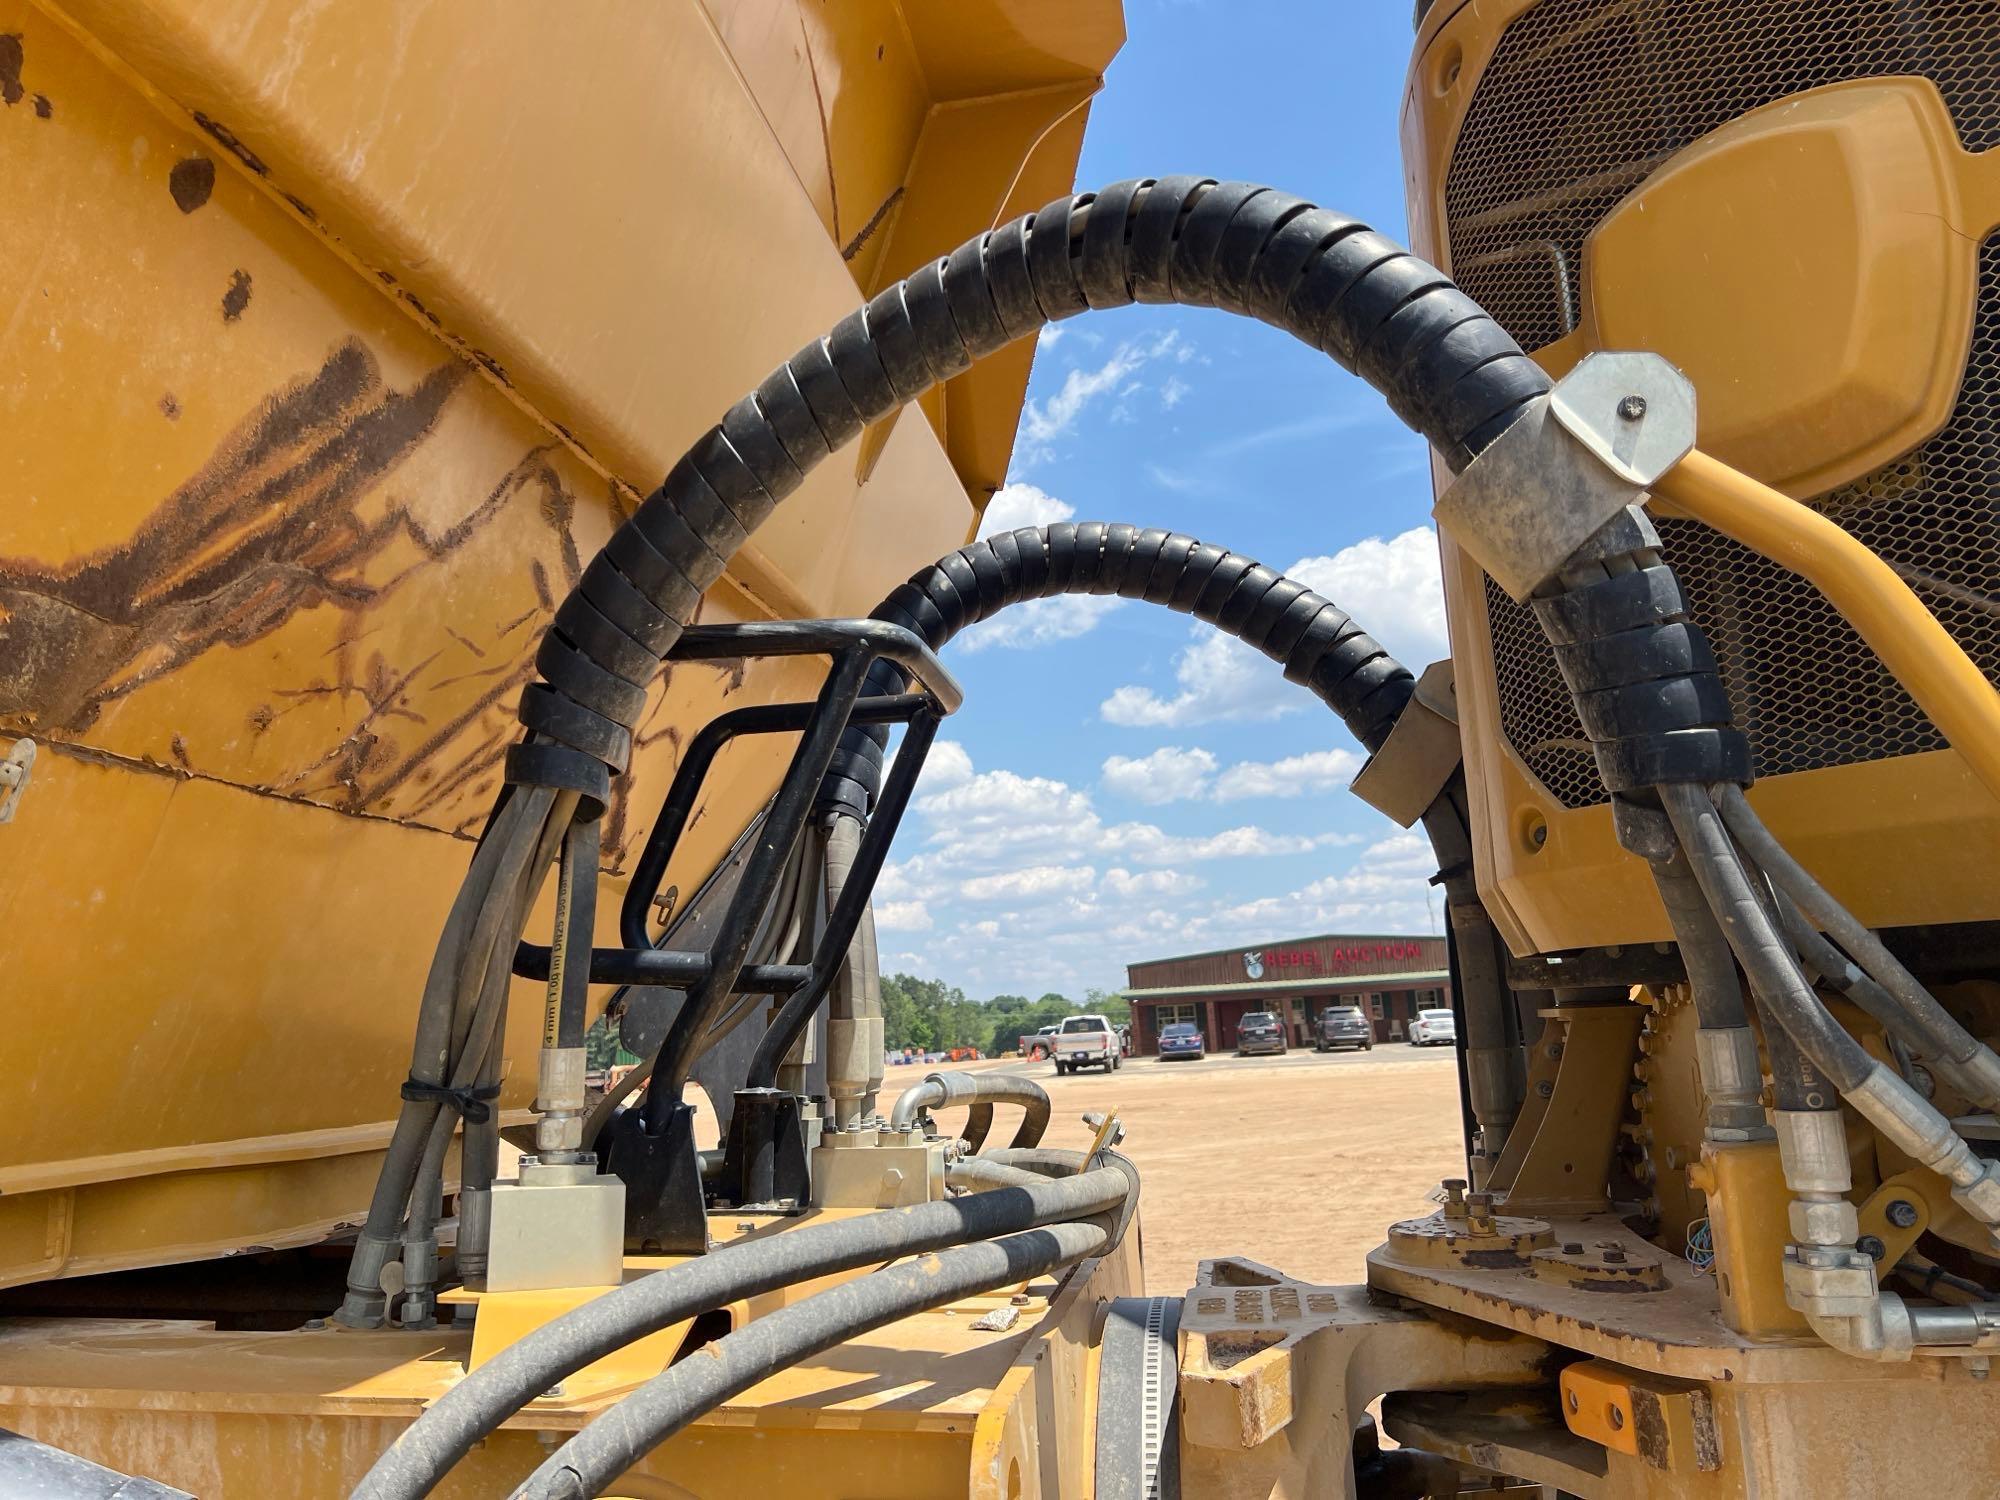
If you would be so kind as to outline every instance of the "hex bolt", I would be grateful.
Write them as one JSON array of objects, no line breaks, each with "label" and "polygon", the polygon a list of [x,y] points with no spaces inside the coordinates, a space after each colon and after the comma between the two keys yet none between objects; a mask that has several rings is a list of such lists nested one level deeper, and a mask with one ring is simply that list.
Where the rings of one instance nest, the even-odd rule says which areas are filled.
[{"label": "hex bolt", "polygon": [[1886,1245],[1880,1237],[1872,1235],[1863,1235],[1856,1240],[1856,1248],[1877,1262],[1884,1260],[1886,1253]]},{"label": "hex bolt", "polygon": [[1442,1184],[1446,1197],[1442,1210],[1445,1217],[1453,1219],[1463,1218],[1466,1212],[1465,1191],[1468,1185],[1466,1179],[1444,1179]]},{"label": "hex bolt", "polygon": [[1549,1045],[1546,1050],[1546,1054],[1550,1060],[1560,1061],[1565,1051],[1565,1044],[1561,1042],[1556,1042]]},{"label": "hex bolt", "polygon": [[1648,408],[1644,397],[1636,394],[1624,396],[1617,407],[1618,415],[1623,419],[1629,421],[1637,421],[1645,416]]},{"label": "hex bolt", "polygon": [[1890,1224],[1899,1228],[1908,1228],[1915,1225],[1919,1217],[1917,1207],[1906,1200],[1898,1199],[1891,1201],[1886,1207],[1885,1213]]},{"label": "hex bolt", "polygon": [[1622,1265],[1627,1261],[1626,1252],[1620,1247],[1613,1246],[1603,1249],[1602,1254],[1602,1261],[1608,1265]]},{"label": "hex bolt", "polygon": [[[1571,1256],[1579,1256],[1583,1254],[1585,1248],[1581,1242],[1569,1241],[1562,1244],[1562,1253]],[[1574,1397],[1572,1397],[1572,1403],[1574,1403]]]},{"label": "hex bolt", "polygon": [[1536,1089],[1537,1096],[1544,1100],[1551,1098],[1554,1091],[1553,1082],[1546,1080],[1537,1082]]},{"label": "hex bolt", "polygon": [[1494,1198],[1490,1192],[1475,1192],[1467,1195],[1467,1203],[1473,1229],[1482,1232],[1490,1231],[1494,1226],[1493,1210]]}]

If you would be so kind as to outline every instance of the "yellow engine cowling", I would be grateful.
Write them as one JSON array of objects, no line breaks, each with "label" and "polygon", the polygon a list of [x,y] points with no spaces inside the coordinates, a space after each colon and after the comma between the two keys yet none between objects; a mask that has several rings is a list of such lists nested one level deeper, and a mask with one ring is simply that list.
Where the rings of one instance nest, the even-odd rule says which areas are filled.
[{"label": "yellow engine cowling", "polygon": [[[1701,446],[1833,518],[1892,563],[1991,678],[2000,680],[2000,553],[1992,527],[1993,458],[2000,418],[2000,152],[2000,36],[1985,13],[1947,5],[1779,4],[1767,0],[1512,0],[1473,6],[1438,2],[1424,16],[1405,96],[1404,129],[1413,240],[1557,374],[1595,348],[1655,348],[1688,371],[1699,389]],[[1864,921],[1883,928],[1980,922],[2000,917],[1990,859],[2000,843],[2000,805],[1812,585],[1656,503],[1667,551],[1717,655],[1758,764],[1753,802],[1791,849]],[[1447,539],[1445,579],[1482,895],[1517,954],[1661,942],[1670,935],[1642,863],[1622,856],[1588,746],[1539,627]]]},{"label": "yellow engine cowling", "polygon": [[[488,805],[540,628],[585,561],[683,446],[783,357],[888,280],[1070,186],[1089,102],[1124,34],[1117,0],[870,0],[846,6],[672,2],[551,8],[372,1],[305,9],[167,0],[82,0],[62,10],[0,3],[0,150],[12,206],[0,228],[7,429],[0,531],[0,743],[31,735],[42,751],[0,843],[0,975],[9,1013],[0,1067],[11,1083],[0,1165],[0,1285],[305,1242],[360,1216],[393,1118],[416,997],[449,900]],[[913,567],[960,543],[1003,474],[1032,350],[989,359],[816,474],[703,603],[707,619],[862,614]],[[818,670],[795,663],[665,673],[605,837],[606,924],[687,732],[721,706],[798,696]],[[769,793],[782,745],[727,761],[668,878],[691,890]],[[504,1108],[518,1118],[533,1090],[534,1003],[515,1003]]]}]

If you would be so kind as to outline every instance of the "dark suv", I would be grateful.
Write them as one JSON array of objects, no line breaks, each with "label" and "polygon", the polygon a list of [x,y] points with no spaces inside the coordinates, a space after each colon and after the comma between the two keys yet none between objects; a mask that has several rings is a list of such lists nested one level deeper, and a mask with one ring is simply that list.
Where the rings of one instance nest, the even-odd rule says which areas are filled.
[{"label": "dark suv", "polygon": [[1345,1047],[1372,1050],[1374,1039],[1373,1027],[1360,1008],[1351,1006],[1329,1006],[1322,1010],[1315,1023],[1315,1051],[1322,1052]]},{"label": "dark suv", "polygon": [[1237,1027],[1237,1056],[1245,1056],[1255,1053],[1274,1053],[1282,1055],[1289,1050],[1284,1025],[1275,1014],[1268,1012],[1251,1012],[1243,1015]]}]

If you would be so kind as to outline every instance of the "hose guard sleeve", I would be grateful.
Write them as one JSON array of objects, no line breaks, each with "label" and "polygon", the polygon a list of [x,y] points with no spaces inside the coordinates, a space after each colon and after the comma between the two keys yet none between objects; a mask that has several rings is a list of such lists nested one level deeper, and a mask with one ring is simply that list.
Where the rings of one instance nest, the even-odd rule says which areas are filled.
[{"label": "hose guard sleeve", "polygon": [[[1336,606],[1308,588],[1249,559],[1178,533],[1086,521],[999,533],[951,552],[894,589],[872,616],[908,626],[937,652],[961,631],[1015,604],[1067,593],[1116,594],[1194,614],[1262,652],[1341,717],[1351,733],[1372,751],[1380,748],[1414,688],[1413,676]],[[842,806],[865,818],[880,787],[881,748],[888,740],[886,727],[851,727],[843,737],[838,776],[829,776],[820,793],[820,806]],[[903,692],[907,681],[898,667],[877,661],[865,687],[869,695]]]},{"label": "hose guard sleeve", "polygon": [[[1092,309],[1146,302],[1213,306],[1259,318],[1326,352],[1376,386],[1457,472],[1550,384],[1515,342],[1435,268],[1358,222],[1257,184],[1179,176],[1137,179],[1058,199],[927,263],[793,355],[701,437],[592,562],[537,658],[548,702],[523,696],[522,722],[621,771],[651,673],[736,550],[818,461],[935,384],[1051,321]],[[1313,640],[1306,592],[1243,560],[1221,559],[1187,539],[1115,525],[1019,537],[949,561],[917,580],[924,607],[905,597],[900,618],[931,640],[1017,600],[1080,590],[1167,602],[1222,622],[1277,659]],[[1380,649],[1348,639],[1299,667],[1303,679],[1367,734],[1381,732],[1397,704],[1365,670]],[[1361,715],[1363,685],[1374,697]]]}]

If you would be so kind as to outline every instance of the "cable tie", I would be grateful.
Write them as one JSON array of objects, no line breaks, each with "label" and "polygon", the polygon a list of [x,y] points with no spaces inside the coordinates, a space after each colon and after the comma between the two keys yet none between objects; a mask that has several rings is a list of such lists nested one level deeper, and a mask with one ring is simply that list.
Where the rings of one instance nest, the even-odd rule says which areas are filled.
[{"label": "cable tie", "polygon": [[498,1098],[501,1091],[499,1083],[454,1088],[448,1085],[427,1083],[410,1077],[400,1088],[400,1097],[407,1102],[436,1102],[451,1108],[468,1124],[485,1123],[493,1117],[489,1102]]}]

